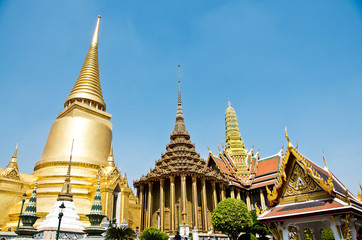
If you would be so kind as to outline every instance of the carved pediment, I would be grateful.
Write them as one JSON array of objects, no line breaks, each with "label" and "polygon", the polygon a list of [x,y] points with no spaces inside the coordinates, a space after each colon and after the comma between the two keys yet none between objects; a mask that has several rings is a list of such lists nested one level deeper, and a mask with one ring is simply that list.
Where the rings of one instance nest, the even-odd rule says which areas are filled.
[{"label": "carved pediment", "polygon": [[284,192],[283,197],[286,197],[300,195],[311,194],[317,192],[322,192],[323,190],[311,177],[307,175],[301,166],[297,163],[295,163],[294,168],[288,181]]},{"label": "carved pediment", "polygon": [[2,177],[5,178],[9,179],[16,180],[20,181],[21,180],[19,172],[15,169],[13,169],[9,171],[4,173]]}]

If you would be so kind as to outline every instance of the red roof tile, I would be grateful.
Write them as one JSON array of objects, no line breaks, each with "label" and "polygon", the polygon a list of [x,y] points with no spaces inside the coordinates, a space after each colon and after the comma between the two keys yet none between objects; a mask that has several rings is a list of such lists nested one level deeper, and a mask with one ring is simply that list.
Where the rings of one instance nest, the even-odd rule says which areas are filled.
[{"label": "red roof tile", "polygon": [[316,215],[320,212],[331,210],[335,210],[339,208],[346,208],[351,207],[340,203],[340,202],[333,200],[328,201],[326,200],[321,200],[319,201],[310,201],[299,203],[293,204],[279,205],[262,215],[257,219],[262,220],[266,220],[272,218],[274,220],[278,218],[283,217],[291,216],[296,217],[296,216],[301,217],[300,215],[307,214]]}]

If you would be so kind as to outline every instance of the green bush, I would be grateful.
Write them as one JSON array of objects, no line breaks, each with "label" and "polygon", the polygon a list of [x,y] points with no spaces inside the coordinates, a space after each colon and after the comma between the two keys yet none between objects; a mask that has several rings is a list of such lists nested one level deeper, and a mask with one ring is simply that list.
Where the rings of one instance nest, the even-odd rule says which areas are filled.
[{"label": "green bush", "polygon": [[148,227],[147,229],[146,227],[140,236],[140,239],[143,240],[167,240],[169,237],[169,235],[165,233],[160,231],[158,228],[154,227]]},{"label": "green bush", "polygon": [[211,218],[214,229],[228,235],[231,239],[236,240],[239,234],[246,229],[251,227],[253,222],[250,214],[245,203],[241,200],[229,198],[218,203],[216,209],[212,213],[212,218]]},{"label": "green bush", "polygon": [[134,231],[130,228],[125,228],[125,229],[117,227],[110,227],[106,232],[105,239],[108,240],[133,240],[135,236],[135,235]]},{"label": "green bush", "polygon": [[250,233],[245,233],[247,234],[243,234],[237,239],[240,240],[257,240],[257,239],[254,234]]}]

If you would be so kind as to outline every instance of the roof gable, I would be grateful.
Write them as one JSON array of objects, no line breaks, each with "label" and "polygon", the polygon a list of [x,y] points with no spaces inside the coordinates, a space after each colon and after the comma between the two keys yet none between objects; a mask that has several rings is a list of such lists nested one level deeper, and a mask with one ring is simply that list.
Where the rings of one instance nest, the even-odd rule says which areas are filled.
[{"label": "roof gable", "polygon": [[[315,167],[315,164],[300,154],[294,146],[290,142],[288,137],[286,136],[289,143],[287,151],[277,174],[275,184],[272,191],[268,188],[266,188],[268,193],[268,201],[271,206],[281,202],[287,203],[288,202],[299,202],[314,199],[318,199],[334,195],[333,191],[334,187],[332,174],[330,171],[323,173],[319,171],[320,167]],[[320,176],[325,175],[328,174],[328,178],[326,179]],[[303,190],[300,186],[304,184],[305,189]],[[302,177],[297,174],[303,173]],[[299,165],[295,169],[295,164]],[[304,194],[304,198],[300,196]]]}]

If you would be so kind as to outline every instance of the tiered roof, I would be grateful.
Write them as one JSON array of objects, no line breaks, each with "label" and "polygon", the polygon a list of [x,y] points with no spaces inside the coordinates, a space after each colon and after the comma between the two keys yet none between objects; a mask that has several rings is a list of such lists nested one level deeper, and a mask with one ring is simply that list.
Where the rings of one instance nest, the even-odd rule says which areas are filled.
[{"label": "tiered roof", "polygon": [[154,168],[149,171],[146,176],[142,176],[139,181],[135,181],[135,185],[145,181],[158,181],[160,178],[172,175],[188,174],[193,175],[202,176],[220,181],[227,181],[222,174],[217,172],[213,169],[208,167],[205,162],[195,150],[195,146],[190,139],[190,135],[187,131],[185,125],[182,108],[181,100],[180,77],[180,64],[179,66],[179,79],[178,83],[179,87],[178,92],[178,101],[176,119],[174,129],[170,136],[170,143],[166,145],[166,153],[161,154],[161,158],[157,161]]}]

